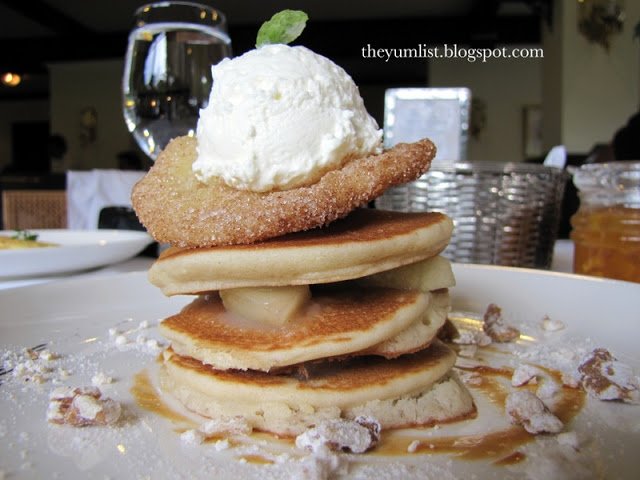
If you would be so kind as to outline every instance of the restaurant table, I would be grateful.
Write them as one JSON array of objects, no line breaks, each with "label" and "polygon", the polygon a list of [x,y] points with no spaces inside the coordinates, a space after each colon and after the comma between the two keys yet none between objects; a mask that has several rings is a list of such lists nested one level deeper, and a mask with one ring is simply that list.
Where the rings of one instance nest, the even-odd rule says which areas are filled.
[{"label": "restaurant table", "polygon": [[[130,272],[145,271],[150,267],[154,260],[154,258],[143,256],[137,256],[128,260],[100,268],[79,272],[75,272],[62,275],[57,275],[38,277],[2,279],[0,276],[0,290],[50,282],[73,278],[86,278],[111,275]],[[559,272],[571,273],[573,266],[573,243],[569,240],[558,240],[555,245],[551,270]]]}]

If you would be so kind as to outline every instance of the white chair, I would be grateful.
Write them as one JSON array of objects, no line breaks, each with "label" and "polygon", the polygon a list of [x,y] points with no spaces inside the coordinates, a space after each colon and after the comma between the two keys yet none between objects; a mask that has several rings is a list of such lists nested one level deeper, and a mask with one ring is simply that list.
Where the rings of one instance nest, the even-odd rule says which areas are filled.
[{"label": "white chair", "polygon": [[101,210],[106,207],[131,207],[131,194],[134,184],[145,175],[144,171],[113,170],[69,171],[67,175],[67,220],[69,229],[97,229]]}]

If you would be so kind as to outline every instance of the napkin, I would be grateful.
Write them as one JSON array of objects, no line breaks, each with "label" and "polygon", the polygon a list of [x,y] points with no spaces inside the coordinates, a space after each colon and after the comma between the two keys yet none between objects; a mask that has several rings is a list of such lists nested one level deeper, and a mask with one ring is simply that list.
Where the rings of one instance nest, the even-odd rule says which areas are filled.
[{"label": "napkin", "polygon": [[131,207],[131,192],[135,183],[145,175],[145,171],[101,170],[87,171],[67,171],[67,225],[69,229],[97,229],[100,211],[105,207],[110,206]]}]

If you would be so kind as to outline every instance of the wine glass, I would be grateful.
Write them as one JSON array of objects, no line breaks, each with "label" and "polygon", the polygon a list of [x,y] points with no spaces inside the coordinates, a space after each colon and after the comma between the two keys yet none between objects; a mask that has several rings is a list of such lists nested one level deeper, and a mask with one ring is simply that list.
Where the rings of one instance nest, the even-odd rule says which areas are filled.
[{"label": "wine glass", "polygon": [[225,15],[221,12],[208,6],[183,1],[168,1],[144,5],[136,10],[134,27],[129,35],[123,78],[123,109],[126,125],[142,150],[153,160],[172,138],[185,135],[194,136],[200,109],[206,107],[212,85],[211,66],[232,54],[231,41],[227,33]]}]

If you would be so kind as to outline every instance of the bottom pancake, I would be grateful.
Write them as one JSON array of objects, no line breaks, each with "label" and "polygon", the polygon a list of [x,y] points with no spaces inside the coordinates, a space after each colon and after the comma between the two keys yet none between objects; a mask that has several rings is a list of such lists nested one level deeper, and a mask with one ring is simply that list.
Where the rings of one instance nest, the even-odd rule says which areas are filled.
[{"label": "bottom pancake", "polygon": [[243,416],[254,429],[282,435],[298,435],[322,419],[341,418],[351,419],[364,414],[373,417],[385,428],[396,428],[441,423],[463,418],[475,412],[472,398],[451,371],[456,357],[454,352],[436,340],[430,347],[417,353],[390,360],[378,357],[357,357],[343,362],[326,362],[309,366],[309,378],[301,378],[295,375],[277,375],[254,371],[220,371],[191,358],[179,356],[170,350],[166,351],[160,377],[161,388],[176,398],[189,409],[207,417],[215,418]]}]

